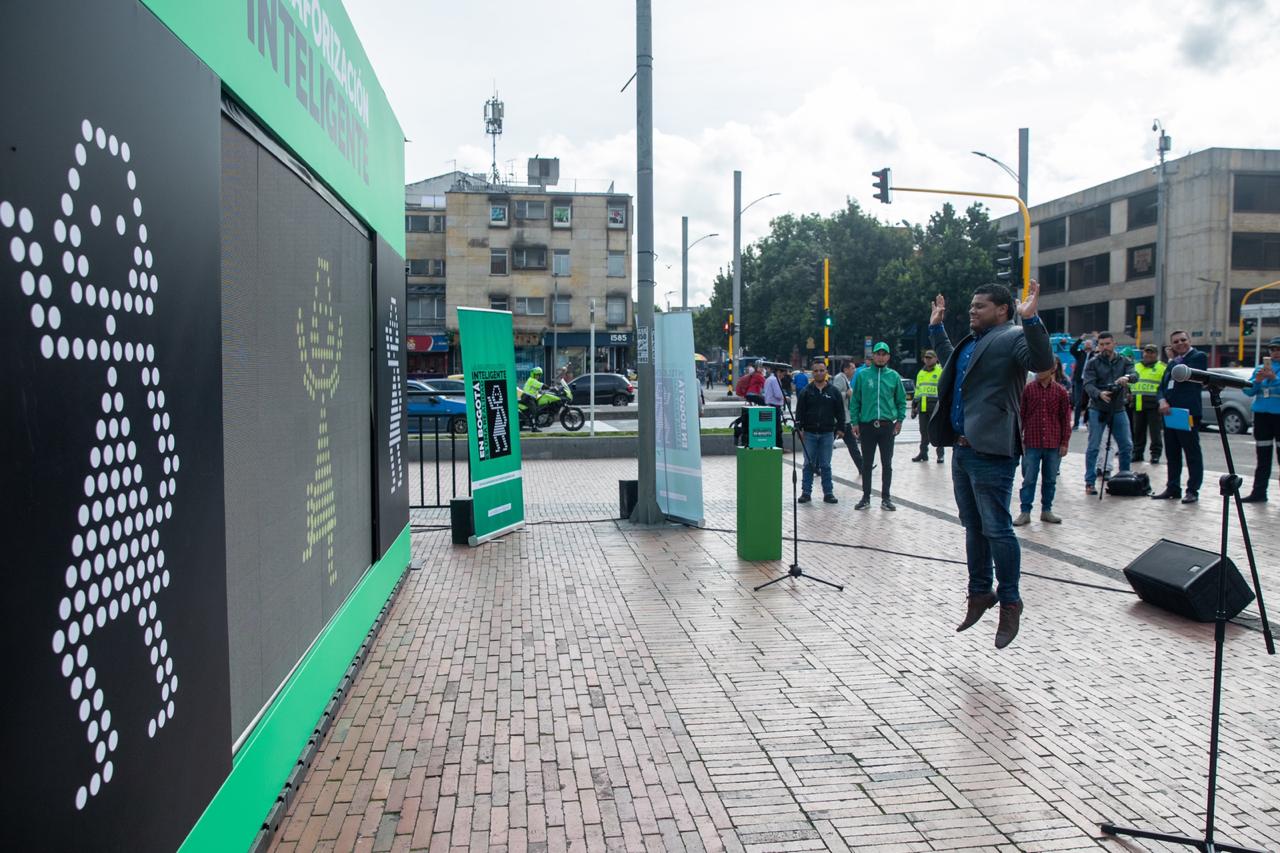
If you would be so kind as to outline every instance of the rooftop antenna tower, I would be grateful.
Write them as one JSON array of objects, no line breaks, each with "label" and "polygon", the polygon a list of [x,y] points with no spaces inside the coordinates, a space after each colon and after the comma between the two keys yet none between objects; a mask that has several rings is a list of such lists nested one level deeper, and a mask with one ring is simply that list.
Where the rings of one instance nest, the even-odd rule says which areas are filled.
[{"label": "rooftop antenna tower", "polygon": [[494,96],[486,102],[484,112],[486,133],[491,136],[492,153],[491,174],[491,179],[494,184],[499,184],[503,182],[497,166],[496,155],[496,144],[498,137],[502,134],[503,126],[504,104],[499,98],[495,88]]}]

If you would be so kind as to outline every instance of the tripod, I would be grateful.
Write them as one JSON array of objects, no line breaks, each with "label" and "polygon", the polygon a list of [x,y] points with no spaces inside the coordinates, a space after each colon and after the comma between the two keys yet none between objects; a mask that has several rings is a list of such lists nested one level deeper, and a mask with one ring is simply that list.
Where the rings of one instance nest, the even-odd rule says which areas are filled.
[{"label": "tripod", "polygon": [[[1108,822],[1100,824],[1101,831],[1108,835],[1121,835],[1161,841],[1193,847],[1205,853],[1232,851],[1236,853],[1265,853],[1256,849],[1215,842],[1215,816],[1223,670],[1226,617],[1226,576],[1229,564],[1227,556],[1230,509],[1233,498],[1252,575],[1253,588],[1256,596],[1268,654],[1275,655],[1275,645],[1266,613],[1253,550],[1239,492],[1243,479],[1236,474],[1226,431],[1220,427],[1219,432],[1229,473],[1219,478],[1222,507],[1214,644],[1214,663],[1207,789],[1207,810],[1203,839],[1120,826]],[[1219,424],[1222,423],[1221,388],[1212,384],[1206,384]]]},{"label": "tripod", "polygon": [[[788,578],[803,578],[833,587],[839,591],[843,591],[844,586],[805,573],[798,563],[798,505],[796,455],[796,426],[794,416],[791,411],[789,402],[784,397],[784,405],[792,426],[792,458],[791,467],[793,494],[793,560],[790,565],[788,573],[772,580],[755,587],[753,591],[757,591]],[[805,455],[805,466],[809,466],[810,462],[807,452],[802,443],[801,447]]]},{"label": "tripod", "polygon": [[1104,426],[1103,439],[1103,457],[1100,464],[1095,470],[1096,481],[1098,482],[1098,500],[1101,501],[1106,490],[1107,471],[1109,470],[1111,445],[1113,438],[1113,433],[1112,429],[1114,412],[1100,413],[1100,418]]}]

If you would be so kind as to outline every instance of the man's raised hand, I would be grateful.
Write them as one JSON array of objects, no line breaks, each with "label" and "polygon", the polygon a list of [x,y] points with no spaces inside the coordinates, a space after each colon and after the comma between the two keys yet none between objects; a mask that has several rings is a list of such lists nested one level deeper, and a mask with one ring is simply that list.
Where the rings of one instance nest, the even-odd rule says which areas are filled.
[{"label": "man's raised hand", "polygon": [[1017,303],[1017,313],[1025,320],[1037,316],[1038,296],[1040,288],[1039,282],[1033,279],[1029,283],[1027,299],[1024,301],[1019,300]]},{"label": "man's raised hand", "polygon": [[940,293],[933,299],[930,317],[930,325],[936,326],[942,324],[945,318],[945,297]]}]

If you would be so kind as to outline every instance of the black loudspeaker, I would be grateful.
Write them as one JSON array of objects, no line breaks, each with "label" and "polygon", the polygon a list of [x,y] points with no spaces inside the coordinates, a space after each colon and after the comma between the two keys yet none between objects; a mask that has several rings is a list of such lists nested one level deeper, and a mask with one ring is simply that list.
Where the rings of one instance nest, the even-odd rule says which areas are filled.
[{"label": "black loudspeaker", "polygon": [[[1134,590],[1143,601],[1200,622],[1212,622],[1216,617],[1220,554],[1161,538],[1124,569],[1124,574]],[[1228,558],[1226,565],[1226,617],[1231,619],[1253,600],[1254,595],[1233,562]]]},{"label": "black loudspeaker", "polygon": [[638,480],[619,480],[619,519],[628,519],[638,501]]},{"label": "black loudspeaker", "polygon": [[453,498],[450,502],[451,540],[454,545],[467,545],[474,534],[473,500],[469,498]]}]

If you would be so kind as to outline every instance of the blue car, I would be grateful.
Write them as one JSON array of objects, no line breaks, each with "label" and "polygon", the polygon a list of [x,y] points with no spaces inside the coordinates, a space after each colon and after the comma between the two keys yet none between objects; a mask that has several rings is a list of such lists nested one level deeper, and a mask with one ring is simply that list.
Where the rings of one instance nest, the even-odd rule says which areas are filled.
[{"label": "blue car", "polygon": [[420,432],[427,433],[439,431],[447,431],[457,435],[467,435],[466,404],[459,398],[444,396],[431,390],[424,382],[417,380],[407,380],[406,385],[407,406],[406,413],[407,433],[412,434]]}]

